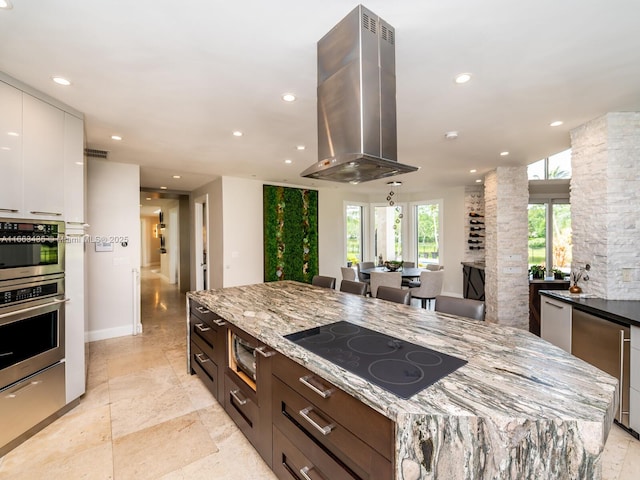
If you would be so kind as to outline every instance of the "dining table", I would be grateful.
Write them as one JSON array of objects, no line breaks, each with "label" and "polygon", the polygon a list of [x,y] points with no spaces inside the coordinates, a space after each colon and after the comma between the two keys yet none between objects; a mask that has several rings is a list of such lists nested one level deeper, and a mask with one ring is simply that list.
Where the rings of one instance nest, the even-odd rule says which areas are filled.
[{"label": "dining table", "polygon": [[[422,271],[426,271],[426,269],[414,267],[404,267],[396,271],[401,273],[402,278],[419,278]],[[383,266],[377,266],[377,267],[365,269],[361,269],[360,272],[365,275],[369,275],[373,272],[383,272],[387,273],[393,271]]]}]

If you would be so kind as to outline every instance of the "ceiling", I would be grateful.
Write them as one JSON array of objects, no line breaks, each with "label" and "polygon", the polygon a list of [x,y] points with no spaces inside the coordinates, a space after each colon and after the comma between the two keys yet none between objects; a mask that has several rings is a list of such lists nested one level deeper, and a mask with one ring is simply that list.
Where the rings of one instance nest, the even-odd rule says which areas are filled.
[{"label": "ceiling", "polygon": [[[317,160],[316,123],[316,42],[358,4],[338,0],[311,2],[296,0],[192,1],[140,0],[80,1],[74,0],[12,0],[12,10],[0,10],[0,71],[85,113],[87,147],[109,151],[108,161],[140,164],[142,188],[189,191],[223,175],[308,186],[326,186],[369,193],[382,189],[386,179],[353,186],[302,178],[298,174]],[[408,192],[471,184],[498,165],[525,165],[570,147],[569,130],[609,111],[640,111],[640,4],[637,0],[583,1],[533,0],[450,0],[444,1],[368,0],[366,6],[396,29],[398,161],[421,167],[419,172],[399,176]],[[472,73],[471,82],[458,86],[452,79],[460,72]],[[73,85],[64,87],[51,82],[52,75],[66,76]],[[297,94],[297,100],[288,104],[280,98],[285,91]],[[459,131],[457,140],[445,140],[447,131]],[[548,126],[554,119],[565,122],[559,127]],[[244,131],[243,137],[233,137],[233,130]],[[123,137],[121,141],[110,140],[114,133]]]}]

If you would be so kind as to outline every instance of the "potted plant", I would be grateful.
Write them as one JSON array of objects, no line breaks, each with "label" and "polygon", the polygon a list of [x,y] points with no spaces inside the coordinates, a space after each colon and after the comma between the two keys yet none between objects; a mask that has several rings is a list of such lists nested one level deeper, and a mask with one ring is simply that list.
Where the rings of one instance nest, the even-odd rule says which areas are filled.
[{"label": "potted plant", "polygon": [[545,267],[541,265],[531,265],[529,268],[529,273],[532,279],[543,279],[545,274]]},{"label": "potted plant", "polygon": [[389,260],[391,261],[384,262],[384,265],[387,270],[394,272],[402,269],[403,263],[403,261]]},{"label": "potted plant", "polygon": [[554,279],[557,280],[563,280],[565,273],[558,269],[553,269]]}]

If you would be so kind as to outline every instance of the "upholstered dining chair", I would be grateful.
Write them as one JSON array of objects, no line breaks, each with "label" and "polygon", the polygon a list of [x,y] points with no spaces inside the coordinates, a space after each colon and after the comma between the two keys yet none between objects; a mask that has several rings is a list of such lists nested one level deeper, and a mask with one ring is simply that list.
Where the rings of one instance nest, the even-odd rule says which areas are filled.
[{"label": "upholstered dining chair", "polygon": [[343,292],[366,296],[368,287],[367,283],[348,280],[342,280],[340,286],[340,291]]},{"label": "upholstered dining chair", "polygon": [[374,262],[361,262],[356,265],[357,269],[358,277],[359,281],[364,282],[369,282],[369,278],[366,274],[362,274],[361,271],[362,270],[374,268],[375,266]]},{"label": "upholstered dining chair", "polygon": [[347,280],[354,281],[356,280],[356,272],[353,268],[349,267],[341,267],[341,271],[343,280]]},{"label": "upholstered dining chair", "polygon": [[335,289],[336,282],[336,278],[327,276],[315,275],[312,279],[312,285],[326,288]]},{"label": "upholstered dining chair", "polygon": [[443,280],[444,274],[443,270],[438,271],[427,271],[421,272],[420,279],[420,286],[409,289],[412,297],[420,299],[422,308],[427,308],[427,302],[431,303],[434,298],[442,293]]},{"label": "upholstered dining chair", "polygon": [[452,314],[477,320],[484,320],[485,312],[485,303],[478,300],[461,298],[442,295],[438,295],[435,299],[435,311],[439,312]]},{"label": "upholstered dining chair", "polygon": [[403,268],[415,268],[415,262],[407,261],[403,261]]},{"label": "upholstered dining chair", "polygon": [[443,270],[444,268],[444,266],[439,264],[428,264],[426,268],[430,271],[436,271]]},{"label": "upholstered dining chair", "polygon": [[378,288],[380,286],[388,286],[397,288],[401,288],[402,277],[401,276],[401,272],[372,272],[370,276],[370,291],[372,297],[376,297]]},{"label": "upholstered dining chair", "polygon": [[376,298],[388,301],[399,303],[406,305],[410,305],[411,299],[411,294],[410,290],[406,289],[391,287],[382,285],[378,287],[377,292]]}]

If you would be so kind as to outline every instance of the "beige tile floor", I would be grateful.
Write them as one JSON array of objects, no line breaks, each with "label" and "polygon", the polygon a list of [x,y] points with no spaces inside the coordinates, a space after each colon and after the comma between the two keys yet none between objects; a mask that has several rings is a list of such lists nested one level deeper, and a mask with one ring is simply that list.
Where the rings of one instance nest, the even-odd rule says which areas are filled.
[{"label": "beige tile floor", "polygon": [[[187,374],[185,360],[185,298],[152,271],[144,269],[142,279],[142,309],[144,334],[133,337],[124,337],[91,343],[87,392],[77,407],[0,459],[0,479],[35,480],[49,479],[182,480],[214,479],[219,480],[260,480],[275,479],[273,474],[226,414],[196,377]],[[634,480],[640,478],[640,443],[615,425],[607,441],[603,461],[603,478],[607,480]]]}]

